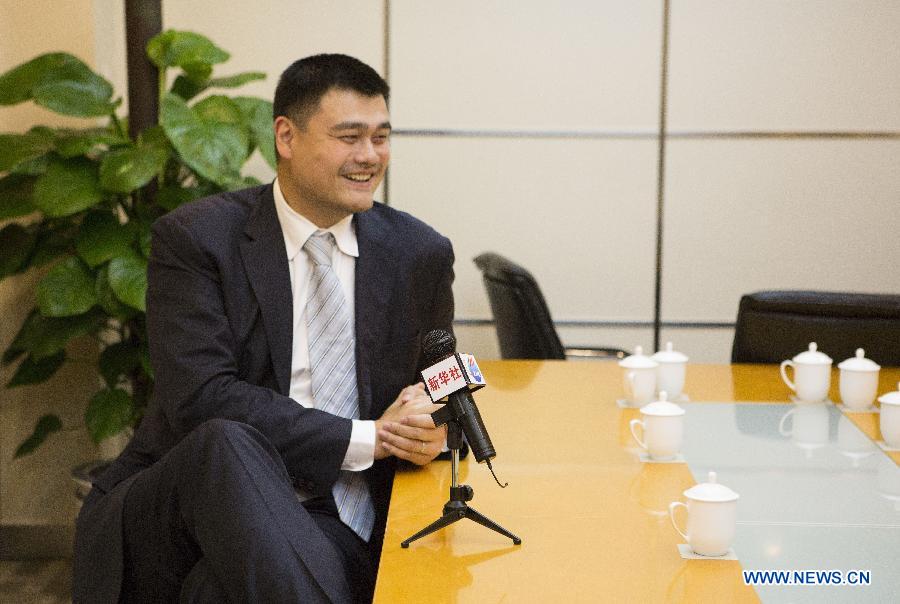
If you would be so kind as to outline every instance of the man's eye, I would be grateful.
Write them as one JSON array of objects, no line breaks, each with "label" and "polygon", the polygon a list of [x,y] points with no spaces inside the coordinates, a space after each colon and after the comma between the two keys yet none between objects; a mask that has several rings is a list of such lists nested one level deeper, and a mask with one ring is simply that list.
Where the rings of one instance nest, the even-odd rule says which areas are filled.
[{"label": "man's eye", "polygon": [[359,138],[355,135],[345,135],[340,137],[340,141],[341,140],[347,143],[355,143],[358,139]]},{"label": "man's eye", "polygon": [[378,135],[373,137],[373,144],[379,145],[385,143],[389,140],[389,136],[387,135]]}]

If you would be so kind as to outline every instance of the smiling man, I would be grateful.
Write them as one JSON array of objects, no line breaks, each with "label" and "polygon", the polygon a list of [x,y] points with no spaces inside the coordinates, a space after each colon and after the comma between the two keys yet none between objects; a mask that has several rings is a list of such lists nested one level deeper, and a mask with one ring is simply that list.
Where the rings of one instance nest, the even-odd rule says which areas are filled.
[{"label": "smiling man", "polygon": [[371,67],[345,55],[318,55],[299,60],[282,73],[274,99],[274,130],[278,156],[277,177],[272,184],[221,194],[182,206],[155,223],[148,277],[147,315],[150,353],[156,380],[152,402],[130,445],[92,488],[77,522],[74,582],[74,602],[350,602],[371,600],[396,458],[425,465],[439,454],[446,434],[428,415],[436,409],[416,380],[423,332],[452,328],[453,251],[449,241],[413,217],[372,201],[390,159],[389,86]]}]

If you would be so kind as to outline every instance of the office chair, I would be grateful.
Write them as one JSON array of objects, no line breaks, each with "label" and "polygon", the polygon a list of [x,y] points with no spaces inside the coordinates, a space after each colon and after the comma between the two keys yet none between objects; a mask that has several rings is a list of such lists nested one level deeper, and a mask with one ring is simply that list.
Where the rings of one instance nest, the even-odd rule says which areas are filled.
[{"label": "office chair", "polygon": [[575,358],[620,359],[627,355],[626,351],[615,348],[575,347],[564,347],[556,331],[548,308],[538,285],[532,275],[524,268],[496,253],[486,252],[474,258],[474,262],[481,271],[495,323],[502,359],[558,359]]},{"label": "office chair", "polygon": [[765,291],[744,295],[740,300],[733,344],[732,363],[779,363],[807,349],[809,342],[816,342],[819,350],[829,355],[835,364],[853,356],[857,348],[864,348],[867,357],[882,365],[900,366],[900,295],[805,291]]}]

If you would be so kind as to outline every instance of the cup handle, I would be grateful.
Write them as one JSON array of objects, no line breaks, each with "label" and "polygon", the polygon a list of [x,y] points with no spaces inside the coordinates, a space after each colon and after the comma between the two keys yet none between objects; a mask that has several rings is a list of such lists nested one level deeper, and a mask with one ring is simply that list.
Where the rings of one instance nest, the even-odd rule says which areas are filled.
[{"label": "cup handle", "polygon": [[784,382],[787,384],[792,391],[796,392],[796,386],[793,381],[790,380],[787,375],[786,368],[788,366],[795,370],[796,369],[794,363],[790,360],[786,360],[781,363],[780,368],[780,372]]},{"label": "cup handle", "polygon": [[648,449],[645,443],[642,439],[638,437],[636,430],[636,426],[640,424],[642,435],[644,428],[644,424],[642,420],[638,419],[632,419],[629,423],[630,432],[639,445],[644,449]]},{"label": "cup handle", "polygon": [[679,507],[683,507],[687,510],[687,505],[679,501],[674,502],[670,503],[669,508],[669,514],[671,522],[676,531],[688,542],[688,537],[685,532],[680,529],[675,519],[675,509]]},{"label": "cup handle", "polygon": [[780,434],[783,436],[788,437],[792,436],[792,431],[787,431],[785,428],[785,421],[796,411],[796,407],[786,413],[780,420],[778,429]]}]

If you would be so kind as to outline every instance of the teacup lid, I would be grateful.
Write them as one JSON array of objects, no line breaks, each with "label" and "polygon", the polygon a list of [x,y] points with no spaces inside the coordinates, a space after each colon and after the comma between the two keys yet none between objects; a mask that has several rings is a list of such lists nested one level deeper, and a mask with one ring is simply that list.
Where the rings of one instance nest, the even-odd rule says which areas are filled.
[{"label": "teacup lid", "polygon": [[863,348],[857,348],[854,356],[843,361],[837,366],[840,369],[855,371],[865,371],[870,372],[879,370],[880,366],[872,360],[864,357],[866,356]]},{"label": "teacup lid", "polygon": [[817,351],[817,345],[815,342],[811,342],[807,351],[800,353],[793,358],[794,363],[813,364],[832,364],[832,359],[822,352]]},{"label": "teacup lid", "polygon": [[634,354],[630,355],[618,362],[619,366],[632,369],[643,368],[653,368],[658,367],[658,363],[650,357],[643,354],[643,350],[641,346],[636,346]]},{"label": "teacup lid", "polygon": [[884,404],[895,405],[900,405],[900,383],[898,383],[898,390],[887,393],[883,395],[877,399],[880,403]]},{"label": "teacup lid", "polygon": [[729,488],[721,484],[717,483],[717,477],[716,472],[710,471],[708,475],[708,482],[698,484],[684,491],[684,496],[698,501],[717,502],[727,502],[737,500],[740,496]]},{"label": "teacup lid", "polygon": [[679,363],[688,361],[688,357],[680,352],[673,350],[673,342],[667,342],[664,350],[660,350],[650,357],[660,363]]},{"label": "teacup lid", "polygon": [[664,390],[659,393],[659,400],[650,403],[640,408],[640,412],[645,415],[656,416],[679,416],[685,414],[685,410],[675,403],[667,401],[667,394]]}]

